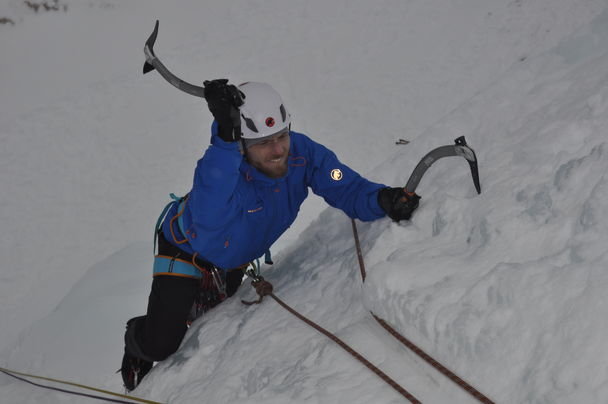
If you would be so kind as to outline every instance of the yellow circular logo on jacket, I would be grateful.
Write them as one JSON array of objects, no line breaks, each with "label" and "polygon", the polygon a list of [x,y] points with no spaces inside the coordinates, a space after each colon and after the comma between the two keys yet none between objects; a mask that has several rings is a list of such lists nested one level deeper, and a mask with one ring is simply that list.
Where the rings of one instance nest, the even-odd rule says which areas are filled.
[{"label": "yellow circular logo on jacket", "polygon": [[342,179],[343,175],[342,171],[339,169],[333,169],[330,174],[332,179],[336,181],[340,181]]}]

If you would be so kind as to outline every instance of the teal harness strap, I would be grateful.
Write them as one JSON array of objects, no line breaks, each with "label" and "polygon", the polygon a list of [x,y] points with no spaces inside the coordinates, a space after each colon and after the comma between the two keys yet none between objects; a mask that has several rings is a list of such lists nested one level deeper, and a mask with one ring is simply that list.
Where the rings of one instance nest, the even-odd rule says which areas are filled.
[{"label": "teal harness strap", "polygon": [[[178,197],[172,193],[170,195],[172,201],[167,204],[163,209],[156,223],[154,235],[154,253],[156,256],[156,249],[157,245],[158,233],[160,230],[168,212],[174,203],[179,202],[180,206],[178,206],[178,212],[181,204],[184,201],[185,197]],[[182,230],[183,224],[181,216],[178,220],[179,227],[181,232]]]},{"label": "teal harness strap", "polygon": [[[163,224],[170,209],[177,203],[177,209],[178,213],[182,211],[183,205],[187,200],[187,195],[183,197],[179,197],[172,193],[170,195],[172,200],[164,207],[156,223],[154,238],[154,252],[155,256],[153,264],[153,276],[162,275],[168,275],[179,276],[197,279],[202,279],[203,275],[199,269],[192,263],[175,257],[161,255],[157,255],[156,251],[158,243],[158,236]],[[180,232],[185,235],[182,215],[180,215],[177,221]]]},{"label": "teal harness strap", "polygon": [[179,202],[179,206],[178,204],[177,211],[178,213],[182,212],[179,216],[177,220],[178,226],[181,233],[183,237],[186,237],[185,226],[184,228],[183,218],[183,209],[186,207],[184,206],[188,199],[185,195]]},{"label": "teal harness strap", "polygon": [[203,274],[192,264],[185,261],[169,257],[161,256],[156,255],[154,260],[153,269],[153,276],[162,275],[182,276],[197,279],[202,279]]},{"label": "teal harness strap", "polygon": [[[188,199],[188,194],[183,197],[179,197],[172,193],[170,195],[172,200],[164,207],[155,225],[154,244],[154,252],[155,256],[153,266],[153,276],[162,275],[169,275],[180,276],[198,279],[202,279],[203,274],[193,263],[170,256],[158,255],[156,251],[158,243],[158,235],[167,216],[170,209],[177,203],[177,224],[180,232],[184,238],[186,234],[183,219],[183,210]],[[273,265],[270,249],[264,254],[264,260],[266,264]]]}]

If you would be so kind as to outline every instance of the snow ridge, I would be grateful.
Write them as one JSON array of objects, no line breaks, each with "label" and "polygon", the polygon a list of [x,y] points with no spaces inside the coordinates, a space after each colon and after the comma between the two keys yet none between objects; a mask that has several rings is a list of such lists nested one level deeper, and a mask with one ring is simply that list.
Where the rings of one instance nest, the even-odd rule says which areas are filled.
[{"label": "snow ridge", "polygon": [[[196,2],[186,2],[182,34],[199,18],[208,29],[180,48],[165,51],[178,70],[196,69],[209,43],[236,44],[236,52],[212,52],[205,75],[233,66],[230,77],[251,75],[251,69],[277,81],[304,131],[312,133],[370,179],[400,185],[427,151],[464,134],[478,156],[483,193],[476,195],[467,164],[459,158],[441,160],[428,171],[418,189],[423,198],[412,222],[396,224],[386,220],[358,224],[368,277],[362,285],[349,220],[339,211],[314,206],[288,243],[280,247],[273,267],[262,268],[279,298],[333,332],[426,403],[470,403],[472,399],[398,343],[376,324],[368,312],[373,311],[420,347],[498,403],[591,403],[608,401],[606,286],[608,212],[608,10],[605,3],[557,0],[469,2],[415,1],[407,3],[387,1],[372,17],[363,2],[337,3],[330,7],[275,5],[274,14],[245,3],[241,7],[212,3],[204,15]],[[167,193],[188,187],[192,166],[202,149],[200,105],[159,83],[124,73],[121,66],[93,85],[9,116],[0,115],[2,189],[14,198],[2,198],[1,222],[14,231],[3,234],[3,250],[18,252],[2,270],[2,335],[20,334],[19,343],[7,344],[0,357],[3,366],[117,390],[122,388],[117,375],[125,320],[145,311],[152,254],[151,242],[125,243],[144,238]],[[255,296],[247,283],[236,295],[193,324],[178,352],[154,368],[135,395],[173,403],[216,402],[223,403],[398,403],[403,399],[332,343],[268,300],[256,307],[244,307],[239,301]],[[77,403],[71,398],[26,387],[0,376],[0,397],[15,402]],[[285,36],[293,50],[282,66],[270,66],[255,58],[288,48],[273,28],[271,35],[256,26],[270,17],[293,20]],[[69,240],[73,238],[74,259],[86,261],[91,244],[99,247],[86,274],[77,266],[59,270],[64,263],[54,238]],[[244,29],[218,41],[221,24],[229,17]],[[139,47],[151,26],[132,17]],[[399,136],[412,141],[406,146],[394,147],[396,116],[404,121]],[[46,290],[59,290],[74,285],[57,305]],[[123,22],[134,9],[117,9],[105,12]],[[375,46],[363,49],[353,45],[362,31]],[[48,259],[52,275],[22,268],[40,268],[40,260]],[[48,27],[71,16],[46,16],[41,25]],[[35,313],[32,326],[23,329],[23,313]],[[30,219],[22,229],[12,214],[17,211]],[[379,35],[364,27],[370,18],[378,21]],[[176,131],[185,132],[180,144],[165,139]],[[368,101],[381,87],[387,102]],[[81,24],[99,21],[80,10]],[[256,55],[255,38],[269,45]],[[167,16],[179,21],[179,12],[163,9]],[[57,195],[70,195],[71,211]],[[27,254],[29,245],[41,246],[37,255]],[[435,46],[422,47],[417,38],[427,38]],[[15,90],[16,102],[9,109],[26,104]],[[9,28],[29,33],[27,23]],[[488,36],[470,38],[467,28]],[[252,61],[242,67],[235,55]],[[509,31],[516,28],[525,31],[521,38]],[[22,285],[42,285],[32,293]],[[72,124],[71,110],[82,118]],[[140,70],[142,55],[132,61]],[[55,308],[49,314],[38,306]],[[6,77],[20,77],[14,69]]]}]

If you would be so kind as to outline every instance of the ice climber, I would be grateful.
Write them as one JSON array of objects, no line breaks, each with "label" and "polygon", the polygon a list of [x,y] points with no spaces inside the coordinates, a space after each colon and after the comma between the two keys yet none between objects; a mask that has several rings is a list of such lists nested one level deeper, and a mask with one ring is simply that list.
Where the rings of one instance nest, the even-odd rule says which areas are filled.
[{"label": "ice climber", "polygon": [[333,152],[303,134],[291,130],[291,117],[279,94],[269,84],[250,82],[235,86],[222,79],[205,82],[204,95],[215,121],[212,126],[211,143],[197,165],[191,190],[184,198],[175,198],[164,211],[157,226],[157,253],[155,257],[153,279],[146,315],[129,319],[125,336],[125,350],[121,371],[126,389],[133,390],[150,370],[155,361],[162,361],[177,350],[186,332],[188,323],[199,314],[234,294],[242,282],[244,269],[251,262],[266,254],[272,245],[293,223],[310,189],[330,205],[343,211],[351,218],[370,221],[388,216],[395,221],[409,219],[420,198],[415,194],[407,194],[403,187],[390,187],[367,180],[339,161]]}]

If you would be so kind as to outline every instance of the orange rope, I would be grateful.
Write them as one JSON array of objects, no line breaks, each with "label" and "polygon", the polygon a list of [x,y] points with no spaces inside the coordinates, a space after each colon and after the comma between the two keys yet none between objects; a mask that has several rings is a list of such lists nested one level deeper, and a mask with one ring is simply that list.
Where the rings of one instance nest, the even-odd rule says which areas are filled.
[{"label": "orange rope", "polygon": [[[379,324],[383,327],[400,342],[424,360],[441,373],[466,391],[479,401],[485,404],[493,404],[495,403],[454,373],[448,369],[410,341],[400,334],[385,321],[377,316],[372,312],[371,314]],[[363,282],[365,281],[366,273],[362,254],[355,220],[351,219],[356,248]]]}]

